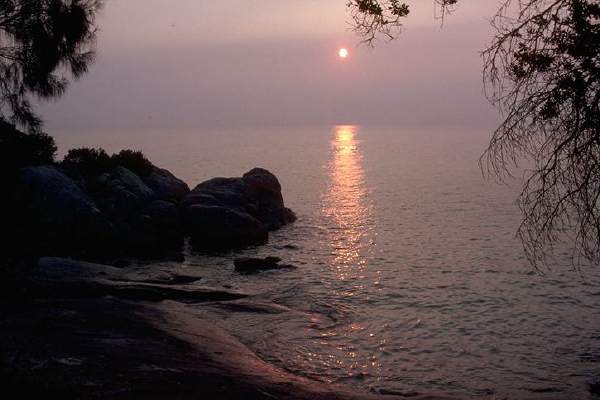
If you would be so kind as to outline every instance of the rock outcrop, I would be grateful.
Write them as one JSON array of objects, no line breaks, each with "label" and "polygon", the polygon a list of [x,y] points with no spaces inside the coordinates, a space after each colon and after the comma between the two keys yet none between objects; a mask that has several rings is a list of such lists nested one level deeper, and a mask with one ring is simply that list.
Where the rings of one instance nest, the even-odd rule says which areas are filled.
[{"label": "rock outcrop", "polygon": [[23,246],[39,252],[71,252],[81,250],[88,254],[97,253],[115,244],[116,231],[114,226],[108,218],[101,212],[92,199],[73,181],[56,167],[52,166],[24,167],[18,174],[16,187],[13,196],[14,211],[18,216],[14,234],[18,236],[15,242],[21,242]]},{"label": "rock outcrop", "polygon": [[293,222],[296,218],[293,212],[284,206],[280,183],[274,175],[265,169],[255,168],[238,178],[214,178],[197,185],[182,201],[180,205],[185,223],[185,231],[192,239],[193,246],[198,249],[205,250],[242,247],[248,245],[265,243],[268,237],[268,231],[277,229],[288,223]]},{"label": "rock outcrop", "polygon": [[126,168],[118,166],[109,173],[102,174],[97,178],[96,189],[94,197],[100,209],[112,218],[116,220],[127,220],[137,210],[150,202],[156,198],[155,194],[137,175]]},{"label": "rock outcrop", "polygon": [[141,178],[147,186],[152,189],[158,199],[165,201],[178,202],[184,198],[190,191],[189,187],[186,183],[176,177],[169,171],[165,169],[154,167],[153,171],[148,175]]},{"label": "rock outcrop", "polygon": [[146,276],[142,277],[117,268],[100,264],[52,257],[45,257],[40,259],[37,265],[30,271],[27,284],[32,292],[39,296],[65,298],[90,298],[108,296],[123,299],[146,301],[155,301],[172,300],[186,302],[197,302],[230,300],[244,298],[248,295],[241,292],[214,288],[200,285],[189,286],[188,283],[195,282],[197,278],[179,275],[173,275],[159,278]]},{"label": "rock outcrop", "polygon": [[[19,398],[102,399],[191,399],[268,400],[276,398],[290,400],[364,400],[403,399],[403,396],[382,396],[339,385],[329,384],[295,375],[265,361],[231,334],[220,327],[216,318],[206,307],[222,306],[229,312],[289,313],[293,311],[285,307],[253,302],[243,294],[189,285],[152,285],[134,281],[122,270],[101,265],[47,257],[32,271],[29,284],[34,286],[24,297],[0,303],[0,311],[3,316],[0,332],[0,380],[6,393],[18,393]],[[443,400],[439,397],[415,394],[414,400]]]},{"label": "rock outcrop", "polygon": [[208,250],[222,250],[232,248],[241,248],[249,245],[266,243],[268,236],[267,226],[248,213],[232,208],[220,206],[213,206],[194,204],[185,208],[183,214],[186,232],[190,235],[192,245],[197,249]]},{"label": "rock outcrop", "polygon": [[121,255],[151,257],[178,254],[182,251],[185,236],[189,236],[194,247],[201,250],[225,250],[266,243],[268,232],[296,219],[293,212],[284,206],[280,185],[276,177],[267,170],[255,168],[240,178],[215,178],[200,184],[191,192],[185,183],[166,170],[154,167],[151,173],[141,176],[120,165],[106,172],[79,180],[77,171],[69,170],[69,175],[57,165],[25,167],[19,172],[13,196],[14,212],[19,222],[15,228],[18,246],[36,255],[67,255],[92,258],[102,257],[106,259]]}]

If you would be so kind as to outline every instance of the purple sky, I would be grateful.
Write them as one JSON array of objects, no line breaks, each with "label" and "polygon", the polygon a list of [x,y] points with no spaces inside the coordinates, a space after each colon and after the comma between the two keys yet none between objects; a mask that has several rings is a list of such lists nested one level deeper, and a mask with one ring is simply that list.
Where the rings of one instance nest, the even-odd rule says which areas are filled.
[{"label": "purple sky", "polygon": [[[433,1],[414,1],[400,38],[390,43],[379,42],[374,50],[359,44],[359,38],[348,29],[345,0],[233,0],[226,2],[191,0],[107,0],[99,18],[98,57],[89,74],[71,86],[65,97],[41,107],[48,131],[89,128],[112,129],[155,127],[166,128],[259,126],[316,124],[447,125],[477,126],[494,124],[498,117],[483,96],[479,52],[489,40],[491,31],[488,21],[494,11],[496,0],[462,0],[459,9],[441,25],[433,16]],[[344,61],[337,58],[337,51],[342,45],[350,50],[350,57]]]}]

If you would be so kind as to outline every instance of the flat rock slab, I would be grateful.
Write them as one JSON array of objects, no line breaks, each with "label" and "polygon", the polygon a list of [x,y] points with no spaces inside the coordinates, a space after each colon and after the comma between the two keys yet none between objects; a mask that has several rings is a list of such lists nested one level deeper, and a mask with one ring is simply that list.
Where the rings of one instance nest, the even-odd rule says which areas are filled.
[{"label": "flat rock slab", "polygon": [[[113,298],[96,298],[69,300],[43,300],[0,305],[3,317],[0,321],[0,377],[5,393],[18,393],[20,398],[101,399],[166,399],[333,400],[399,399],[404,397],[364,394],[339,386],[328,385],[293,375],[264,362],[236,339],[215,325],[214,321],[201,318],[188,307],[176,302],[149,303],[125,301]],[[415,396],[420,400],[440,398],[428,396]]]},{"label": "flat rock slab", "polygon": [[150,301],[175,300],[185,302],[223,301],[243,298],[248,296],[248,294],[236,291],[197,285],[176,284],[172,281],[188,280],[192,277],[174,276],[172,280],[166,283],[156,283],[151,280],[129,280],[127,272],[121,269],[104,265],[66,259],[49,257],[40,259],[37,266],[31,271],[29,283],[35,293],[46,297],[65,298],[90,298],[108,296],[131,300]]}]

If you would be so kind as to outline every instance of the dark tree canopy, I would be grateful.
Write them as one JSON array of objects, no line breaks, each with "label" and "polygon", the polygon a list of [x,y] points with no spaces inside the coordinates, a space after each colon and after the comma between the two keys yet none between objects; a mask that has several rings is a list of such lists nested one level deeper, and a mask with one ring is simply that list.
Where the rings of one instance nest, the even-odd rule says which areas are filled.
[{"label": "dark tree canopy", "polygon": [[[565,238],[572,245],[574,266],[585,260],[596,263],[600,261],[600,0],[500,0],[497,14],[492,18],[493,40],[483,52],[485,86],[490,100],[502,112],[504,120],[494,133],[489,146],[481,160],[484,170],[500,179],[508,178],[522,160],[534,166],[525,171],[525,183],[518,202],[524,217],[518,233],[530,262],[535,266],[546,264],[554,246]],[[401,19],[408,15],[408,6],[392,0],[353,0],[348,3],[354,27],[366,43],[371,44],[376,37],[393,38],[401,26]],[[434,0],[444,16],[458,0]]]},{"label": "dark tree canopy", "polygon": [[38,130],[41,122],[31,107],[31,97],[49,98],[62,94],[67,86],[69,75],[76,78],[85,73],[94,55],[93,49],[96,29],[94,23],[94,17],[101,4],[101,0],[1,0],[0,5],[0,118],[17,123],[32,131]]}]

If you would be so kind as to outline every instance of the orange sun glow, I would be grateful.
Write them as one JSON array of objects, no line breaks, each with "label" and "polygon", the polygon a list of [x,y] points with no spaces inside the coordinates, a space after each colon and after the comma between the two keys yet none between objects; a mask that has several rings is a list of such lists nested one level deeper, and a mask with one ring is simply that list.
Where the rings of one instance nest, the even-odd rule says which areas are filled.
[{"label": "orange sun glow", "polygon": [[342,58],[347,58],[349,54],[348,50],[345,48],[340,48],[338,52],[339,57]]}]

